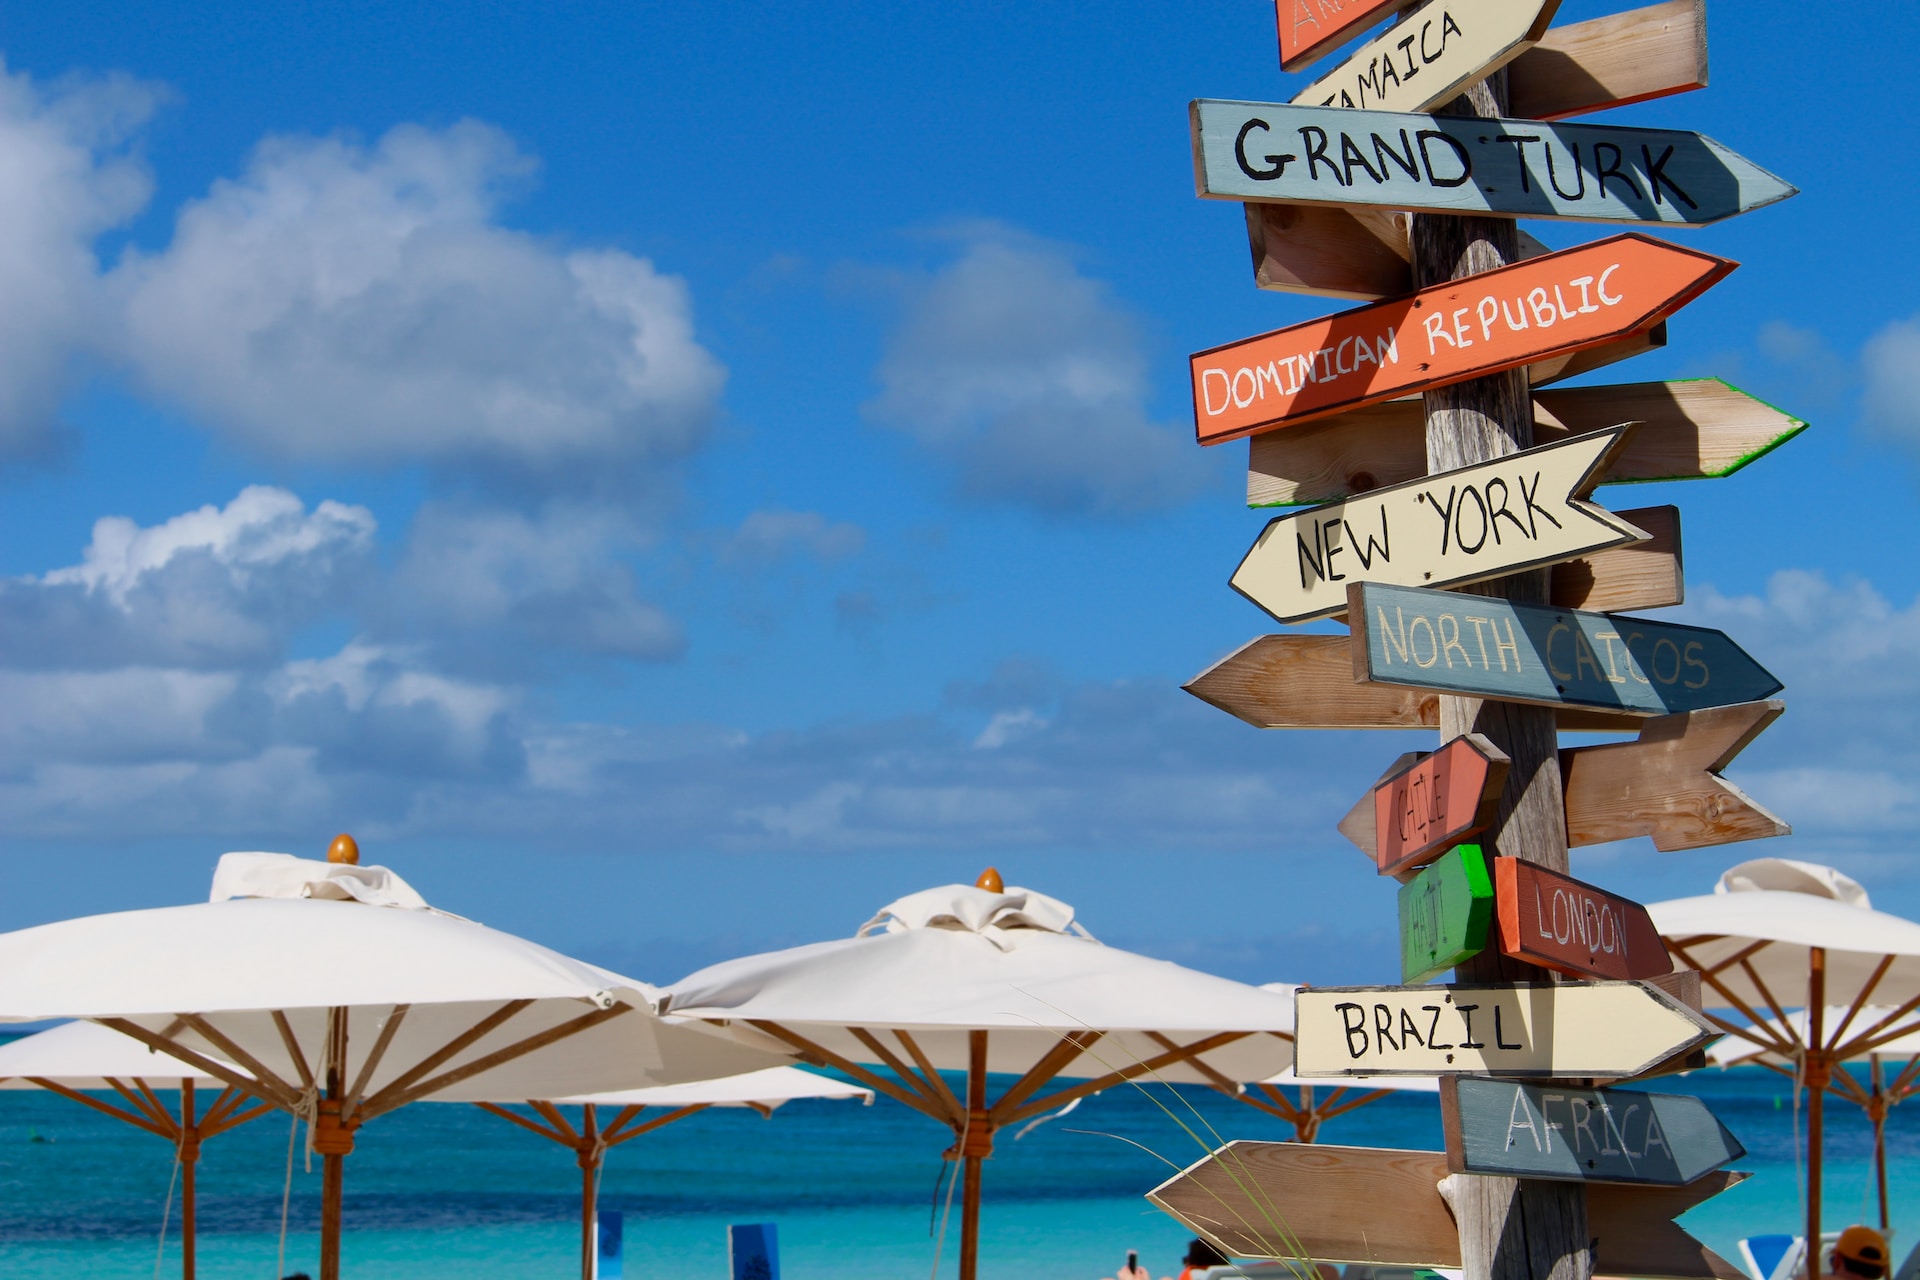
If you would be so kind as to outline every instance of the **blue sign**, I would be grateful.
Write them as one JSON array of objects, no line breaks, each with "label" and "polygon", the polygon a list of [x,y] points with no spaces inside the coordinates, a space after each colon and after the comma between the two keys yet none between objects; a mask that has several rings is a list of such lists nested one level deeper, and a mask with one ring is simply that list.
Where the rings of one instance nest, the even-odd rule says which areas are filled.
[{"label": "blue sign", "polygon": [[779,1269],[776,1225],[771,1223],[728,1225],[730,1273],[732,1280],[779,1280]]}]

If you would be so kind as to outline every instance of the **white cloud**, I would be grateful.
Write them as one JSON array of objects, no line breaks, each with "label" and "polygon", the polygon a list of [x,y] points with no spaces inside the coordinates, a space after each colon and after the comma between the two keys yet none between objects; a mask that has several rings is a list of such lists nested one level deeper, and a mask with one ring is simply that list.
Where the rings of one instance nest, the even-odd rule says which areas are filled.
[{"label": "white cloud", "polygon": [[1920,449],[1920,320],[1906,320],[1887,325],[1867,343],[1861,355],[1865,379],[1863,408],[1868,426],[1913,448]]},{"label": "white cloud", "polygon": [[121,77],[66,84],[50,91],[37,86],[24,74],[10,74],[0,61],[0,458],[43,451],[55,435],[59,407],[77,353],[93,347],[109,316],[100,293],[94,240],[137,213],[149,197],[150,183],[145,167],[120,149],[125,140],[150,115],[160,97],[156,88]]},{"label": "white cloud", "polygon": [[878,421],[904,431],[955,469],[962,491],[975,497],[1025,505],[1049,514],[1130,514],[1176,505],[1194,497],[1207,482],[1208,468],[1186,432],[1150,419],[1146,406],[1149,382],[1135,323],[1104,283],[1081,274],[1060,249],[991,229],[968,241],[960,258],[914,292],[877,371],[883,390],[868,408]]},{"label": "white cloud", "polygon": [[527,476],[581,472],[600,480],[606,463],[679,458],[699,442],[723,381],[722,368],[694,338],[688,289],[644,260],[613,250],[567,252],[494,221],[503,193],[526,180],[534,165],[499,130],[470,120],[441,131],[402,124],[368,147],[340,138],[276,138],[260,145],[244,173],[181,209],[171,245],[155,255],[133,255],[112,273],[125,305],[126,353],[149,387],[254,447],[292,458],[342,462],[479,464]]},{"label": "white cloud", "polygon": [[821,561],[840,560],[859,553],[865,546],[866,532],[855,523],[830,521],[818,512],[767,509],[752,512],[720,543],[721,560],[744,567],[767,567],[796,552]]}]

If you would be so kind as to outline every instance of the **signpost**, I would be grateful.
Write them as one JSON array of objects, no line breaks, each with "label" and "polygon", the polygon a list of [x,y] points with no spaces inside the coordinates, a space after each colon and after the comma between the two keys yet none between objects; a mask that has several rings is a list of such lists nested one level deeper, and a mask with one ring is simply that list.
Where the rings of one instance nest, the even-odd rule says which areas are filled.
[{"label": "signpost", "polygon": [[[1727,477],[1797,436],[1808,424],[1715,378],[1545,390],[1533,392],[1534,439],[1540,446],[1625,421],[1639,424],[1606,465],[1600,484]],[[1289,506],[1317,504],[1427,476],[1421,405],[1410,399],[1369,405],[1298,427],[1255,435],[1250,442],[1248,506]]]},{"label": "signpost", "polygon": [[1780,701],[1763,701],[1709,709],[1644,721],[1638,741],[1567,749],[1560,753],[1570,844],[1575,847],[1649,835],[1657,849],[1667,852],[1788,834],[1792,828],[1718,775],[1734,757],[1785,710]]},{"label": "signpost", "polygon": [[1731,272],[1737,264],[1631,232],[1387,301],[1368,305],[1194,354],[1190,367],[1198,440],[1210,444],[1449,384],[1595,346],[1650,328]]},{"label": "signpost", "polygon": [[[1255,638],[1184,685],[1185,691],[1259,728],[1391,729],[1432,728],[1438,725],[1438,698],[1433,694],[1382,684],[1354,683],[1350,639],[1335,635],[1269,635]],[[1572,731],[1637,731],[1645,721],[1637,715],[1566,706],[1557,712],[1559,727]]]},{"label": "signpost", "polygon": [[1309,204],[1368,205],[1400,210],[1592,221],[1704,226],[1791,197],[1797,189],[1708,137],[1683,131],[1284,104],[1199,99],[1189,106],[1197,191],[1202,197]]},{"label": "signpost", "polygon": [[1708,83],[1706,0],[1670,1],[1549,30],[1542,39],[1508,66],[1509,115],[1525,119],[1554,120],[1702,88]]},{"label": "signpost", "polygon": [[1446,1077],[1441,1082],[1441,1107],[1448,1167],[1457,1173],[1544,1178],[1565,1181],[1685,1186],[1747,1153],[1739,1142],[1698,1097],[1609,1089],[1590,1089],[1466,1077]]},{"label": "signpost", "polygon": [[1579,705],[1651,716],[1764,699],[1783,686],[1723,633],[1704,628],[1417,588],[1358,583],[1349,585],[1349,616],[1355,678],[1461,695],[1542,706]]},{"label": "signpost", "polygon": [[1421,113],[1452,99],[1467,85],[1485,78],[1517,57],[1545,34],[1561,0],[1428,0],[1293,98],[1295,104]]},{"label": "signpost", "polygon": [[1569,1077],[1627,1079],[1700,1046],[1720,1034],[1705,1018],[1649,982],[1600,982],[1549,984],[1300,988],[1295,994],[1295,1073],[1302,1078],[1383,1074],[1472,1074],[1508,1077]]},{"label": "signpost", "polygon": [[1281,64],[1284,71],[1296,71],[1355,36],[1367,27],[1387,19],[1412,4],[1415,0],[1275,0]]},{"label": "signpost", "polygon": [[1283,623],[1299,623],[1346,612],[1346,584],[1353,580],[1439,588],[1486,580],[1648,538],[1645,532],[1582,498],[1593,489],[1609,457],[1629,434],[1632,424],[1624,424],[1480,464],[1409,482],[1270,520],[1229,581],[1234,589]]},{"label": "signpost", "polygon": [[[1264,289],[1368,300],[1411,292],[1414,288],[1407,230],[1409,215],[1365,207],[1248,202],[1244,207],[1256,284]],[[1522,234],[1522,259],[1541,256],[1551,251],[1533,237]]]},{"label": "signpost", "polygon": [[[1233,1141],[1154,1189],[1147,1198],[1230,1256],[1455,1269],[1463,1265],[1459,1233],[1440,1188],[1450,1177],[1444,1153],[1271,1142]],[[1596,1273],[1666,1280],[1748,1280],[1743,1273],[1672,1222],[1678,1215],[1744,1180],[1746,1174],[1720,1170],[1677,1188],[1592,1183],[1585,1189]]]},{"label": "signpost", "polygon": [[1402,886],[1398,894],[1402,979],[1406,983],[1424,983],[1485,949],[1494,907],[1494,891],[1480,845],[1456,845]]},{"label": "signpost", "polygon": [[1495,858],[1493,882],[1502,953],[1542,967],[1577,976],[1621,980],[1653,978],[1673,972],[1673,961],[1644,906],[1538,865],[1511,858]]},{"label": "signpost", "polygon": [[[1447,849],[1485,830],[1493,821],[1511,761],[1483,735],[1471,734],[1452,740],[1437,751],[1405,755],[1355,808],[1367,810],[1365,850],[1374,858],[1380,874],[1394,876],[1426,864]],[[1358,831],[1347,831],[1353,814],[1339,828],[1358,844]]]}]

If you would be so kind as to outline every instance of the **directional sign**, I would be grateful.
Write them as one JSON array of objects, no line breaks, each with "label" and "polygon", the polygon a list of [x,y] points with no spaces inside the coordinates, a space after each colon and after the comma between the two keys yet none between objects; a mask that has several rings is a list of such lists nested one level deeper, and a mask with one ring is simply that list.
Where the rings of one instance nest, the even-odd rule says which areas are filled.
[{"label": "directional sign", "polygon": [[[1493,822],[1510,763],[1506,754],[1481,734],[1469,734],[1453,739],[1436,752],[1408,753],[1354,809],[1366,811],[1363,848],[1374,858],[1380,874],[1395,875],[1425,864],[1452,846],[1486,829]],[[1361,830],[1352,813],[1340,825],[1341,831],[1360,844]]]},{"label": "directional sign", "polygon": [[1201,99],[1190,105],[1197,192],[1202,197],[1312,204],[1362,205],[1426,212],[1702,226],[1788,198],[1797,189],[1711,139],[1686,131]]},{"label": "directional sign", "polygon": [[[1410,292],[1414,290],[1407,214],[1358,206],[1344,207],[1248,202],[1244,207],[1257,287],[1264,289],[1368,300]],[[1518,261],[1552,252],[1532,236],[1520,231]]]},{"label": "directional sign", "polygon": [[1533,863],[1503,856],[1493,861],[1500,949],[1506,955],[1572,975],[1625,980],[1657,977],[1673,972],[1673,962],[1646,907]]},{"label": "directional sign", "polygon": [[1621,425],[1274,519],[1267,524],[1230,579],[1230,586],[1282,623],[1299,623],[1346,612],[1346,582],[1356,580],[1438,588],[1488,580],[1647,538],[1647,533],[1580,497],[1592,490],[1608,459],[1629,434],[1632,424]]},{"label": "directional sign", "polygon": [[1765,701],[1710,709],[1644,721],[1638,741],[1568,749],[1560,752],[1570,845],[1574,847],[1650,835],[1657,850],[1674,851],[1788,834],[1792,828],[1718,775],[1740,751],[1785,710],[1783,702]]},{"label": "directional sign", "polygon": [[1297,71],[1356,35],[1369,26],[1384,20],[1412,4],[1415,0],[1275,0],[1281,64],[1284,70]]},{"label": "directional sign", "polygon": [[1443,1078],[1441,1105],[1448,1165],[1454,1172],[1567,1181],[1683,1186],[1746,1154],[1741,1144],[1698,1097],[1611,1089],[1588,1089],[1466,1077]]},{"label": "directional sign", "polygon": [[[1279,1142],[1235,1141],[1224,1146],[1148,1193],[1147,1199],[1231,1257],[1285,1259],[1453,1269],[1461,1266],[1458,1228],[1439,1187],[1451,1172],[1443,1153]],[[1679,1188],[1594,1183],[1587,1188],[1587,1223],[1594,1243],[1594,1274],[1673,1280],[1748,1280],[1743,1273],[1674,1224],[1673,1218],[1744,1180],[1744,1173],[1720,1170]],[[1391,1215],[1383,1230],[1382,1209]]]},{"label": "directional sign", "polygon": [[[1380,684],[1354,683],[1350,639],[1334,635],[1259,636],[1197,676],[1183,687],[1188,693],[1258,728],[1392,729],[1397,728],[1435,728],[1439,725],[1437,695]],[[1644,721],[1638,716],[1566,706],[1557,711],[1557,725],[1564,731],[1637,731]]]},{"label": "directional sign", "polygon": [[1650,328],[1734,270],[1735,262],[1628,233],[1200,352],[1189,359],[1198,440],[1211,444],[1574,352]]},{"label": "directional sign", "polygon": [[1494,909],[1494,891],[1481,847],[1472,843],[1455,846],[1401,887],[1398,896],[1402,981],[1419,984],[1451,969],[1485,949]]},{"label": "directional sign", "polygon": [[[1601,484],[1730,476],[1800,434],[1808,424],[1715,378],[1534,391],[1534,443],[1544,444],[1626,420],[1640,424],[1608,464]],[[1371,405],[1296,428],[1254,436],[1250,442],[1248,506],[1309,506],[1426,476],[1423,408],[1418,398]]]},{"label": "directional sign", "polygon": [[1561,0],[1429,0],[1294,97],[1295,104],[1421,113],[1447,102],[1514,59],[1544,35]]},{"label": "directional sign", "polygon": [[1710,629],[1427,589],[1360,583],[1349,587],[1355,679],[1534,705],[1577,705],[1655,716],[1758,700],[1778,692],[1783,685],[1724,634]]},{"label": "directional sign", "polygon": [[1509,110],[1514,117],[1553,120],[1706,87],[1708,76],[1705,0],[1671,1],[1549,30],[1542,39],[1508,66]]},{"label": "directional sign", "polygon": [[1615,513],[1620,519],[1648,533],[1647,539],[1553,565],[1550,576],[1548,602],[1556,607],[1609,612],[1662,608],[1685,602],[1678,507],[1670,506],[1625,510]]},{"label": "directional sign", "polygon": [[1656,986],[1643,982],[1571,982],[1552,985],[1474,985],[1326,988],[1300,988],[1295,995],[1295,1073],[1302,1078],[1376,1074],[1472,1074],[1511,1077],[1575,1077],[1624,1079],[1700,1046],[1718,1034],[1705,1018]]}]

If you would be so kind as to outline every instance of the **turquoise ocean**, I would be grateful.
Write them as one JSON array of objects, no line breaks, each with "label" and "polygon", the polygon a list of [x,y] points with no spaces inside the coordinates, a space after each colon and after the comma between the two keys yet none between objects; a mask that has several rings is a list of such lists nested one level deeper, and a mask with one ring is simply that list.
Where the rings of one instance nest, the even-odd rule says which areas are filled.
[{"label": "turquoise ocean", "polygon": [[[783,1270],[789,1277],[930,1278],[954,1273],[958,1207],[939,1247],[945,1129],[883,1097],[872,1104],[795,1101],[769,1119],[741,1110],[707,1111],[612,1150],[602,1181],[602,1206],[624,1212],[627,1277],[725,1277],[727,1223],[776,1222]],[[346,1169],[344,1271],[351,1276],[422,1280],[576,1275],[578,1173],[571,1152],[468,1105],[418,1104],[365,1127]],[[1142,1200],[1142,1193],[1203,1152],[1163,1106],[1206,1137],[1280,1139],[1291,1133],[1280,1121],[1206,1090],[1119,1087],[1018,1138],[1003,1133],[986,1170],[981,1276],[1089,1280],[1111,1275],[1133,1248],[1157,1276],[1175,1274],[1187,1233]],[[52,1094],[0,1090],[0,1280],[178,1276],[178,1199],[163,1243],[173,1158],[166,1142]],[[1736,1263],[1740,1235],[1796,1230],[1800,1189],[1795,1157],[1797,1117],[1788,1081],[1754,1067],[1668,1079],[1661,1089],[1702,1095],[1747,1147],[1750,1181],[1688,1214],[1686,1226]],[[200,1274],[208,1280],[266,1280],[279,1274],[280,1216],[289,1163],[289,1120],[275,1113],[206,1143],[200,1168]],[[1828,1228],[1874,1217],[1870,1129],[1854,1106],[1829,1105]],[[1396,1094],[1327,1123],[1320,1140],[1344,1145],[1439,1148],[1438,1107],[1433,1095]],[[1920,1239],[1920,1102],[1892,1113],[1889,1146],[1896,1257]],[[294,1151],[284,1271],[316,1270],[319,1162],[310,1173]]]}]

